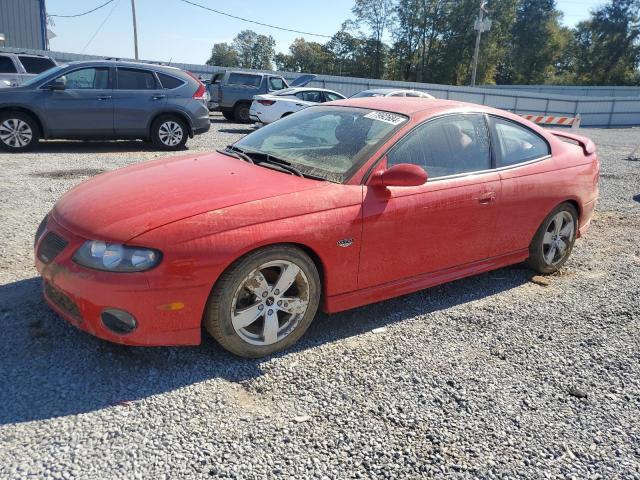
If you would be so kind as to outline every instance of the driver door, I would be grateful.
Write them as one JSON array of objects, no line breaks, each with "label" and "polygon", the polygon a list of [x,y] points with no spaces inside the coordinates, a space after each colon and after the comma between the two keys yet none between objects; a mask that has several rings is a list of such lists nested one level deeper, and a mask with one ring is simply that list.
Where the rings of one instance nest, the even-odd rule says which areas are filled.
[{"label": "driver door", "polygon": [[113,91],[110,84],[110,67],[92,67],[80,69],[65,73],[62,77],[66,77],[66,86],[64,90],[44,90],[45,98],[44,102],[49,132],[52,137],[112,137],[114,133],[114,114]]},{"label": "driver door", "polygon": [[417,187],[395,187],[365,186],[363,205],[363,234],[358,288],[366,288],[476,262],[495,255],[494,240],[501,185],[498,173],[491,170],[491,153],[488,129],[483,115],[478,114],[448,115],[428,122],[413,129],[392,148],[377,170],[404,163],[416,164],[424,168],[429,176],[429,182]]}]

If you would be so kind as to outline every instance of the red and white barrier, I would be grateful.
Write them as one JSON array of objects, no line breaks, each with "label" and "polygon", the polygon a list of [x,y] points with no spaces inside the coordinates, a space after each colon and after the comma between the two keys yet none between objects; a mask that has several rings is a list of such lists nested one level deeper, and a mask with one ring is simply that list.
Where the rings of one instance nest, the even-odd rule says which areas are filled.
[{"label": "red and white barrier", "polygon": [[579,115],[575,117],[557,116],[526,115],[520,115],[524,118],[531,121],[536,124],[545,126],[549,125],[564,126],[569,126],[572,128],[579,128],[581,119]]}]

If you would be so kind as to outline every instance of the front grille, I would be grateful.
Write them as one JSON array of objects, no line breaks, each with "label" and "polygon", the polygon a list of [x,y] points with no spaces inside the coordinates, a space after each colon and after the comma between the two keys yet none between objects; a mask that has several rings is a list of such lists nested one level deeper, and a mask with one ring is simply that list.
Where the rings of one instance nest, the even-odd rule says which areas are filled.
[{"label": "front grille", "polygon": [[38,241],[44,232],[48,222],[48,215],[46,215],[41,222],[38,227],[35,235],[34,242],[34,247],[35,247]]},{"label": "front grille", "polygon": [[52,286],[49,282],[45,281],[44,286],[45,293],[48,299],[70,316],[79,321],[82,319],[79,310],[71,298],[63,292]]},{"label": "front grille", "polygon": [[48,232],[40,244],[38,252],[38,258],[45,263],[49,263],[54,260],[56,256],[64,250],[68,244],[66,240],[58,235],[54,232]]}]

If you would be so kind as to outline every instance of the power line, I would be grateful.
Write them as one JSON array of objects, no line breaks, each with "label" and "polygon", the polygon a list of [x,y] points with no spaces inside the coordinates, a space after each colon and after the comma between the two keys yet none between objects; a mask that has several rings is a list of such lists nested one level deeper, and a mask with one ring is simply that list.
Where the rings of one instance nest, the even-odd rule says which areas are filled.
[{"label": "power line", "polygon": [[272,25],[249,19],[241,17],[217,10],[197,3],[189,0],[179,0],[186,3],[217,14],[240,20],[246,22],[255,24],[271,28],[290,32],[313,36],[328,38],[332,38],[332,36],[328,35],[307,32],[295,30],[283,27]]},{"label": "power line", "polygon": [[[120,0],[117,0],[117,1],[103,21],[99,26],[82,50],[81,53],[84,53],[86,49],[91,43],[111,16],[115,9],[118,5],[120,2]],[[111,0],[114,1],[116,0]]]},{"label": "power line", "polygon": [[74,18],[86,15],[94,12],[106,6],[116,0],[109,0],[104,3],[98,6],[93,9],[79,14],[69,15],[63,15],[53,14],[47,15],[51,17],[64,18]]}]

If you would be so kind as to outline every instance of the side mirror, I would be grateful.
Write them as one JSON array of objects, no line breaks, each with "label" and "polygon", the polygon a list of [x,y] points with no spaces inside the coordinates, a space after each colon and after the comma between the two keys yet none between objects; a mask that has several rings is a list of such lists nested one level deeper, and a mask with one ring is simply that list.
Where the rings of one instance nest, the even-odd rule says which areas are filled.
[{"label": "side mirror", "polygon": [[63,76],[54,80],[53,82],[49,83],[48,88],[53,91],[65,90],[66,86],[66,78]]},{"label": "side mirror", "polygon": [[425,184],[428,178],[427,172],[422,168],[413,164],[398,164],[382,172],[375,174],[370,183],[370,185],[387,187],[396,186],[402,187],[419,186]]}]

